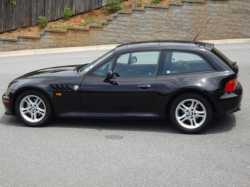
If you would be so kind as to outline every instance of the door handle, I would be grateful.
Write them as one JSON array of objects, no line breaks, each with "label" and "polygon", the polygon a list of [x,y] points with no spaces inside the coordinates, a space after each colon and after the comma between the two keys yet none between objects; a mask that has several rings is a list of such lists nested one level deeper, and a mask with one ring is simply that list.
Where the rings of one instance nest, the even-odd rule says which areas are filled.
[{"label": "door handle", "polygon": [[151,87],[151,85],[138,85],[138,88],[142,89],[146,89]]}]

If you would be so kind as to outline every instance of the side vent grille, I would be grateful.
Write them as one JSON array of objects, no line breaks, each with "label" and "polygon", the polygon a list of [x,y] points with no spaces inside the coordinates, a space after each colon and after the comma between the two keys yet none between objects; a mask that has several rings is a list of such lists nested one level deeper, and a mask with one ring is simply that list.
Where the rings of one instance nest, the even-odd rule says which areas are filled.
[{"label": "side vent grille", "polygon": [[67,85],[51,85],[51,87],[53,90],[54,91],[74,91]]}]

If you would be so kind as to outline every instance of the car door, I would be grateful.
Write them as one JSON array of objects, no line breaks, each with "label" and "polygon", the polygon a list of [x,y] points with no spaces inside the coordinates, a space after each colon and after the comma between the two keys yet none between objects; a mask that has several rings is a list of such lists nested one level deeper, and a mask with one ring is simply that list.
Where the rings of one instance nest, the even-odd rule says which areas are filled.
[{"label": "car door", "polygon": [[[151,106],[155,89],[156,74],[160,52],[158,51],[144,51],[142,52],[134,52],[121,54],[112,58],[86,76],[81,85],[81,99],[84,112],[114,113],[122,112],[139,113],[137,112],[146,113],[151,111]],[[108,81],[105,81],[108,70],[113,70],[115,76]]]}]

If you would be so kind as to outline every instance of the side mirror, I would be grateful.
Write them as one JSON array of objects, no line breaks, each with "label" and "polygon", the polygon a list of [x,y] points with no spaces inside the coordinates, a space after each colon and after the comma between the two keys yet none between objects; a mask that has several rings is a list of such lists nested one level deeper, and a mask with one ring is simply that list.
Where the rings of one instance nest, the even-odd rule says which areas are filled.
[{"label": "side mirror", "polygon": [[113,73],[112,70],[109,70],[104,80],[105,83],[110,83],[110,79],[114,78],[113,77]]},{"label": "side mirror", "polygon": [[110,78],[110,80],[113,76],[113,71],[111,70],[109,70],[107,74],[107,78]]},{"label": "side mirror", "polygon": [[113,71],[111,70],[109,70],[107,74],[106,78],[109,79],[113,78]]}]

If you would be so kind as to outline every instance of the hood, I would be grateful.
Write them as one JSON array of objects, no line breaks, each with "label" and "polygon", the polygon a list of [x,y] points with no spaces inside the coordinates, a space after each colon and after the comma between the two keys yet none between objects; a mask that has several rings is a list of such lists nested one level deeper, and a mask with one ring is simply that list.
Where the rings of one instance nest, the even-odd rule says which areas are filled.
[{"label": "hood", "polygon": [[18,79],[23,78],[36,78],[53,77],[79,77],[80,75],[77,70],[78,70],[79,65],[72,65],[70,66],[66,66],[54,67],[38,70],[28,73],[18,78]]}]

